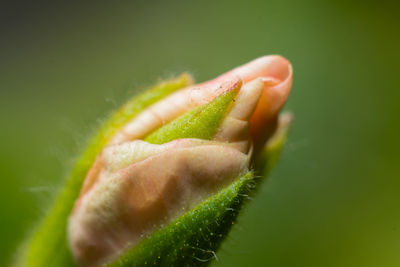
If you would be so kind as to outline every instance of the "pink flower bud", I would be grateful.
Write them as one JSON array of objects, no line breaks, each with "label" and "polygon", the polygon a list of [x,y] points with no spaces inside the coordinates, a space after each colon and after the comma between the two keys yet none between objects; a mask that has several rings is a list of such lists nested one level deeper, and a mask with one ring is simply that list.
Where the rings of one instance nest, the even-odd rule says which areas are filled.
[{"label": "pink flower bud", "polygon": [[[250,161],[254,150],[258,150],[274,130],[277,117],[289,94],[292,81],[292,70],[288,61],[280,56],[266,56],[255,60],[207,82],[185,88],[152,105],[125,125],[111,140],[100,154],[87,175],[81,194],[69,219],[69,242],[75,258],[82,266],[97,266],[115,258],[127,248],[135,245],[145,237],[194,207],[204,199],[216,193],[249,169]],[[198,106],[209,102],[242,82],[242,85],[233,104],[220,126],[213,140],[187,139],[180,139],[159,145],[150,144],[142,140],[156,129]]]}]

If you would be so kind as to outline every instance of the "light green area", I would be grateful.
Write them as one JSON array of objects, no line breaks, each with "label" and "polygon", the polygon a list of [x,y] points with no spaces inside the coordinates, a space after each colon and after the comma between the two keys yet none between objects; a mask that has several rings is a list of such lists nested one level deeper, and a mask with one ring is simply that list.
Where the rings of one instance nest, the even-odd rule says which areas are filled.
[{"label": "light green area", "polygon": [[186,86],[191,80],[189,76],[183,74],[178,78],[163,82],[134,98],[130,100],[119,110],[114,113],[104,124],[94,138],[89,141],[87,148],[77,162],[66,182],[65,186],[62,187],[59,194],[47,213],[28,239],[21,249],[20,255],[17,264],[19,266],[39,267],[44,266],[74,266],[70,251],[68,247],[66,230],[68,217],[73,207],[75,201],[78,197],[85,177],[89,169],[93,163],[97,155],[108,141],[118,129],[149,105],[182,87]]}]

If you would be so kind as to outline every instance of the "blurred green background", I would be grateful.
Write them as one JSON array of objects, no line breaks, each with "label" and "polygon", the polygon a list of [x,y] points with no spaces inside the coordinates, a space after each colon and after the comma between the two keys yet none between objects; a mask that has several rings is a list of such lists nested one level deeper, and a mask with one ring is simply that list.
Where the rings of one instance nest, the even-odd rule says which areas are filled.
[{"label": "blurred green background", "polygon": [[372,266],[389,267],[400,266],[400,167],[399,115],[400,7],[393,1],[311,1],[307,0],[227,1],[165,1],[121,2],[113,1],[85,4],[3,1],[0,15],[0,267],[7,264],[21,241],[51,199],[52,194],[64,177],[85,140],[106,114],[122,103],[129,96],[160,79],[185,71],[191,71],[199,81],[206,80],[247,61],[266,54],[281,54],[292,62],[294,69],[293,91],[286,109],[294,112],[296,119],[290,138],[279,165],[247,208],[217,256],[216,266]]}]

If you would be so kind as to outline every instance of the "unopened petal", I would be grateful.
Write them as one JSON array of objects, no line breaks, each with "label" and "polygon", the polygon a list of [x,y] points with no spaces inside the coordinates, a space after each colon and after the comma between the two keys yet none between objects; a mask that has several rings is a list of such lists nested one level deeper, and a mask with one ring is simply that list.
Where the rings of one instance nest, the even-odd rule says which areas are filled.
[{"label": "unopened petal", "polygon": [[119,144],[130,140],[141,139],[156,129],[195,107],[209,102],[219,95],[225,92],[234,86],[234,84],[241,80],[246,84],[258,78],[262,78],[264,82],[264,89],[262,97],[255,113],[252,119],[252,134],[256,139],[260,139],[258,136],[264,129],[267,124],[271,124],[279,111],[285,103],[290,91],[292,80],[292,70],[289,61],[280,56],[273,55],[261,57],[234,69],[210,81],[188,87],[174,93],[151,106],[135,118],[125,126],[111,139],[110,144]]},{"label": "unopened petal", "polygon": [[188,111],[189,111],[196,107],[210,102],[218,96],[234,88],[241,81],[236,77],[219,83],[191,86],[181,90],[152,105],[140,114],[120,130],[120,131],[110,142],[110,144],[118,144],[137,139],[141,139],[163,125],[169,122]]},{"label": "unopened petal", "polygon": [[236,143],[239,150],[246,154],[250,146],[249,132],[249,120],[257,106],[264,89],[264,83],[260,77],[244,85],[240,90],[233,106],[222,123],[214,139],[215,140],[223,142]]}]

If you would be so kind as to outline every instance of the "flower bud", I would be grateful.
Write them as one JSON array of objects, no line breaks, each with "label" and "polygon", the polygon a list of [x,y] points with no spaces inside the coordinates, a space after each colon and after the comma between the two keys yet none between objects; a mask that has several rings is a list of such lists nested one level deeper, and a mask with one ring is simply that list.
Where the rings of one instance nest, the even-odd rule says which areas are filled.
[{"label": "flower bud", "polygon": [[[69,219],[68,232],[70,247],[77,262],[83,266],[98,266],[114,259],[124,251],[135,246],[146,237],[195,207],[201,202],[227,186],[251,168],[251,158],[255,152],[260,150],[275,128],[279,112],[285,103],[291,88],[292,72],[289,62],[280,56],[265,56],[232,70],[211,81],[184,88],[153,104],[123,126],[110,140],[100,153],[87,175],[82,190]],[[215,104],[227,94],[234,94],[220,120],[208,126],[206,117],[201,117]],[[192,116],[193,120],[183,120],[184,116]]]}]

